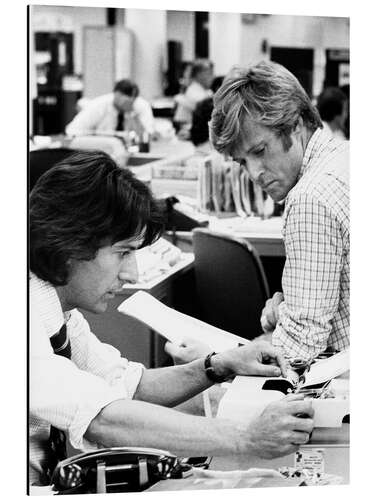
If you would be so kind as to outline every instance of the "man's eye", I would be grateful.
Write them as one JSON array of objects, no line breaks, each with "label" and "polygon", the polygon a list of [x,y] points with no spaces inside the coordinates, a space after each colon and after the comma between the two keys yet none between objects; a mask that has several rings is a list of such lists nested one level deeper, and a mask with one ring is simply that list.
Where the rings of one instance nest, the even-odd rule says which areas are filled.
[{"label": "man's eye", "polygon": [[233,161],[234,161],[240,165],[246,166],[246,160],[241,158],[234,158]]},{"label": "man's eye", "polygon": [[123,258],[131,253],[131,251],[130,250],[126,250],[121,252],[120,251],[120,256]]},{"label": "man's eye", "polygon": [[264,151],[265,151],[265,147],[262,148],[254,152],[255,157],[256,156],[260,156],[263,155]]}]

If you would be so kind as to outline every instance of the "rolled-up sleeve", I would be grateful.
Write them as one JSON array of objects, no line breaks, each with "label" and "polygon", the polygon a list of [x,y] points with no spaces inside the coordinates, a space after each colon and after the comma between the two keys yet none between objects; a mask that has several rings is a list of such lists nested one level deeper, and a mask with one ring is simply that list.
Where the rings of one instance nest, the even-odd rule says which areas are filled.
[{"label": "rolled-up sleeve", "polygon": [[340,293],[340,275],[343,263],[343,246],[339,224],[335,217],[326,206],[312,196],[306,195],[301,195],[288,211],[284,237],[287,257],[284,269],[282,283],[284,295],[284,301],[279,306],[279,321],[272,337],[272,344],[282,348],[287,355],[308,358],[314,357],[326,349],[332,326],[332,322],[338,308]]},{"label": "rolled-up sleeve", "polygon": [[66,432],[73,447],[80,449],[89,449],[97,445],[82,438],[90,423],[103,408],[115,400],[133,397],[143,373],[144,368],[142,364],[129,362],[114,348],[100,342],[91,332],[87,322],[78,311],[73,311],[67,325],[72,347],[72,360],[54,354],[48,337],[43,330],[43,325],[38,318],[37,311],[33,307],[30,319],[31,338],[30,359],[30,412],[33,418],[41,419]]}]

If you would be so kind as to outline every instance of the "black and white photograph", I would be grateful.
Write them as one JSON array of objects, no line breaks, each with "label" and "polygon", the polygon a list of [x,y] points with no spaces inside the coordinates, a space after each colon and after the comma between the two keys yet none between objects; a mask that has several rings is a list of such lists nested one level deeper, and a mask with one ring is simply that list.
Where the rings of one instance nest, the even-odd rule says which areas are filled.
[{"label": "black and white photograph", "polygon": [[140,5],[135,2],[46,2],[24,4],[27,88],[23,120],[27,131],[24,207],[26,241],[24,354],[26,400],[24,493],[31,496],[115,494],[130,498],[171,496],[235,498],[239,495],[301,491],[312,497],[350,488],[352,482],[350,421],[352,388],[350,377],[352,181],[351,60],[351,14],[343,9],[337,12],[271,9],[243,1],[238,8],[213,2]]}]

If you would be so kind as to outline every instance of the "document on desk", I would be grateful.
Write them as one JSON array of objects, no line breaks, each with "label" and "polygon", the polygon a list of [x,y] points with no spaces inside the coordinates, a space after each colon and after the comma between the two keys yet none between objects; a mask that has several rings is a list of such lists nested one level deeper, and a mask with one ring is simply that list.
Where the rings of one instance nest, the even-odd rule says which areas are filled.
[{"label": "document on desk", "polygon": [[180,344],[184,338],[190,338],[197,341],[206,343],[213,350],[219,352],[236,347],[240,344],[246,344],[250,341],[210,325],[197,319],[179,312],[165,305],[150,294],[142,291],[139,291],[127,299],[118,307],[118,311],[136,318],[167,339],[174,343]]},{"label": "document on desk", "polygon": [[[284,393],[276,389],[270,390],[265,389],[265,382],[272,380],[282,381],[281,376],[277,379],[274,378],[237,376],[231,384],[229,384],[226,392],[220,402],[218,412],[218,416],[225,418],[232,418],[241,419],[258,416],[263,410],[265,406],[284,397]],[[349,370],[349,349],[325,359],[319,360],[312,364],[310,370],[305,376],[305,381],[300,387],[306,387],[327,382],[345,373]],[[349,404],[348,398],[338,400],[332,399],[321,400],[319,399],[313,399],[313,406],[316,412],[316,426],[337,426],[341,425],[341,419],[337,423],[335,418],[336,413],[345,412]],[[289,380],[291,389],[294,384]],[[331,424],[335,421],[335,425]]]}]

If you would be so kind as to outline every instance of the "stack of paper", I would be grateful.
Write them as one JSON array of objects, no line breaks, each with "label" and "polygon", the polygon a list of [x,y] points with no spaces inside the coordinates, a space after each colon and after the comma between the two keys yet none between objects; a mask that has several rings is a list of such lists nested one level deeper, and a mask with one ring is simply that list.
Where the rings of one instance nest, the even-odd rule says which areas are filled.
[{"label": "stack of paper", "polygon": [[250,177],[247,167],[231,160],[227,160],[221,155],[217,153],[213,153],[206,157],[200,159],[198,179],[198,183],[199,201],[198,205],[200,210],[208,212],[212,211],[216,212],[232,212],[233,210],[241,217],[247,217],[255,215],[262,217],[270,217],[274,211],[274,202],[261,188],[253,183]]}]

